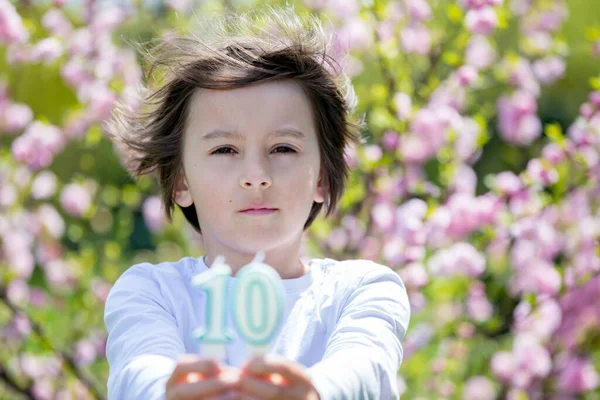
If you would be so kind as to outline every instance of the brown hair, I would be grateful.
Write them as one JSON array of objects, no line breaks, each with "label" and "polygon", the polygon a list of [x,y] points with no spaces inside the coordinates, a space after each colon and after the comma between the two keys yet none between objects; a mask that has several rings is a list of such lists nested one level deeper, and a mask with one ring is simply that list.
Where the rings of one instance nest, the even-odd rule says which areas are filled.
[{"label": "brown hair", "polygon": [[[164,71],[161,78],[165,81],[146,96],[142,104],[142,111],[136,112],[120,103],[107,125],[107,131],[124,153],[125,165],[133,176],[157,172],[167,217],[171,220],[175,203],[173,195],[177,177],[182,167],[182,146],[189,99],[196,89],[234,89],[261,82],[289,79],[298,82],[311,103],[315,117],[320,153],[322,178],[326,193],[326,216],[334,211],[341,197],[348,175],[348,166],[343,156],[347,146],[360,141],[359,124],[350,121],[350,115],[356,103],[352,87],[336,61],[329,53],[329,43],[319,20],[313,15],[305,25],[291,9],[269,9],[265,11],[225,16],[208,21],[202,21],[200,34],[178,35],[172,34],[162,37],[150,56],[151,66],[147,76],[158,79],[157,72]],[[194,204],[188,207],[180,207],[187,220],[197,231],[201,232]],[[314,202],[304,229],[308,228],[321,210],[323,204]]]}]

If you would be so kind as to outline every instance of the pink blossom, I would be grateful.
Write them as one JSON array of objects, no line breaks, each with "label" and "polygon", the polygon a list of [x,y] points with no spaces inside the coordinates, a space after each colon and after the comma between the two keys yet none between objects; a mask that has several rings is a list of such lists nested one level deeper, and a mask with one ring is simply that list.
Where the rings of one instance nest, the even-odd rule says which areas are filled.
[{"label": "pink blossom", "polygon": [[546,84],[550,84],[560,78],[564,76],[566,67],[565,62],[563,58],[556,56],[539,59],[533,63],[533,70],[536,76],[542,83]]},{"label": "pink blossom", "polygon": [[55,193],[57,185],[57,180],[56,176],[53,172],[49,171],[41,171],[35,178],[32,183],[31,192],[32,197],[36,199],[46,199],[50,197]]},{"label": "pink blossom", "polygon": [[383,136],[382,141],[382,145],[386,150],[391,152],[395,151],[398,147],[400,142],[399,137],[397,133],[393,131],[386,131]]},{"label": "pink blossom", "polygon": [[12,144],[12,149],[13,157],[19,162],[27,165],[35,169],[39,169],[47,167],[50,165],[54,157],[64,147],[64,139],[60,130],[56,127],[52,125],[46,125],[38,121],[33,121],[28,127],[23,134],[16,139]]},{"label": "pink blossom", "polygon": [[565,159],[565,154],[562,148],[557,145],[558,144],[552,143],[548,143],[542,150],[542,154],[543,158],[549,162],[554,165],[559,163]]},{"label": "pink blossom", "polygon": [[83,84],[91,81],[92,79],[82,58],[77,57],[73,57],[62,66],[61,71],[61,75],[63,79],[73,87],[78,88]]},{"label": "pink blossom", "polygon": [[471,32],[475,34],[488,35],[494,32],[498,24],[498,20],[496,12],[493,8],[488,6],[478,9],[472,9],[468,11],[465,19],[467,27]]},{"label": "pink blossom", "polygon": [[468,400],[492,400],[496,399],[496,391],[493,384],[487,377],[481,376],[477,376],[471,378],[466,382],[463,391],[463,399]]},{"label": "pink blossom", "polygon": [[337,17],[342,20],[352,17],[357,15],[360,10],[360,4],[358,0],[327,0],[327,8]]},{"label": "pink blossom", "polygon": [[506,68],[509,72],[509,83],[515,87],[530,93],[531,94],[536,97],[540,95],[540,86],[534,74],[529,60],[522,58],[515,62],[507,62]]},{"label": "pink blossom", "polygon": [[515,311],[515,328],[518,333],[528,333],[533,335],[540,341],[545,341],[550,340],[555,331],[559,328],[562,320],[562,314],[560,306],[558,302],[551,298],[542,298],[536,307],[535,311],[531,312],[531,305],[523,300]]},{"label": "pink blossom", "polygon": [[22,279],[15,279],[9,283],[5,293],[7,297],[11,303],[17,305],[22,306],[29,302],[29,287],[26,281]]},{"label": "pink blossom", "polygon": [[440,250],[432,256],[429,260],[428,266],[430,271],[433,275],[441,276],[456,275],[454,274],[462,275],[479,276],[485,269],[486,263],[485,259],[470,243],[460,242],[446,249]]},{"label": "pink blossom", "polygon": [[429,30],[425,25],[419,24],[416,24],[405,27],[401,32],[401,44],[404,50],[408,53],[413,53],[421,55],[426,55],[430,52],[431,42],[431,34]]},{"label": "pink blossom", "polygon": [[485,287],[481,281],[474,281],[470,288],[466,303],[467,312],[472,319],[479,322],[485,321],[492,317],[493,313],[493,307],[486,296]]},{"label": "pink blossom", "polygon": [[61,43],[58,39],[53,37],[49,37],[41,40],[33,47],[31,55],[31,61],[36,62],[42,61],[47,64],[49,64],[53,62],[60,57],[63,53],[63,47]]},{"label": "pink blossom", "polygon": [[65,223],[62,217],[58,212],[52,205],[48,204],[42,204],[37,211],[37,216],[45,232],[47,232],[52,238],[56,239],[60,239],[64,235],[65,231]]},{"label": "pink blossom", "polygon": [[395,215],[394,210],[392,206],[389,202],[383,202],[381,201],[376,203],[373,207],[371,211],[371,216],[376,227],[382,232],[388,232],[394,227],[395,221]]},{"label": "pink blossom", "polygon": [[339,39],[344,43],[344,48],[349,50],[358,49],[363,49],[363,50],[371,48],[373,44],[373,37],[372,28],[360,17],[357,16],[346,19],[344,24],[340,30],[338,30]]},{"label": "pink blossom", "polygon": [[464,193],[471,196],[474,196],[476,188],[477,180],[476,174],[470,166],[462,164],[458,166],[450,184],[453,191],[458,192]]},{"label": "pink blossom", "polygon": [[46,30],[50,32],[53,35],[65,39],[71,34],[72,30],[72,25],[68,19],[61,10],[55,9],[51,9],[42,17],[42,24]]},{"label": "pink blossom", "polygon": [[188,10],[191,6],[192,4],[192,0],[167,0],[165,1],[168,6],[174,10],[179,11],[184,11]]},{"label": "pink blossom", "polygon": [[24,25],[22,19],[10,1],[4,0],[0,0],[0,44],[10,44],[11,42],[24,43],[29,39],[29,34]]},{"label": "pink blossom", "polygon": [[407,11],[412,20],[416,22],[421,21],[425,21],[431,19],[431,8],[426,0],[405,0]]},{"label": "pink blossom", "polygon": [[10,133],[15,133],[24,129],[33,119],[33,113],[30,107],[25,104],[19,103],[12,103],[7,105],[3,112],[0,109],[0,130]]},{"label": "pink blossom", "polygon": [[156,196],[149,196],[144,202],[142,208],[142,213],[146,224],[151,231],[155,233],[162,231],[166,225],[167,221],[164,208],[162,202],[160,198]]},{"label": "pink blossom", "polygon": [[477,157],[478,159],[478,140],[481,129],[477,122],[470,118],[462,118],[460,126],[456,131],[458,137],[455,142],[455,147],[456,157],[460,160],[470,163],[474,162]]},{"label": "pink blossom", "polygon": [[340,228],[334,228],[330,233],[327,239],[327,243],[330,249],[334,251],[341,251],[347,246],[348,242],[348,234],[344,229]]},{"label": "pink blossom", "polygon": [[78,366],[84,366],[88,365],[94,361],[97,357],[97,350],[95,344],[90,340],[85,339],[78,341],[75,345],[75,350],[74,357],[75,361]]},{"label": "pink blossom", "polygon": [[99,35],[106,32],[111,32],[122,23],[125,19],[125,14],[123,9],[119,7],[115,6],[104,8],[99,12],[94,15],[94,19],[90,25],[90,31],[95,35]]},{"label": "pink blossom", "polygon": [[496,53],[489,41],[485,36],[479,35],[475,35],[470,38],[466,48],[465,57],[466,64],[472,66],[478,70],[482,70],[492,65],[496,57]]},{"label": "pink blossom", "polygon": [[563,369],[560,374],[558,381],[558,385],[561,390],[570,394],[582,394],[596,389],[600,384],[600,378],[592,363],[588,360],[575,356],[568,359]]},{"label": "pink blossom", "polygon": [[406,286],[413,288],[419,288],[425,286],[429,281],[427,273],[422,263],[417,262],[413,262],[400,269],[399,273],[402,279]]},{"label": "pink blossom", "polygon": [[512,379],[513,373],[515,373],[515,366],[516,360],[512,353],[506,351],[502,351],[497,353],[492,357],[491,364],[491,369],[493,374],[501,381],[507,383]]},{"label": "pink blossom", "polygon": [[463,65],[457,70],[456,75],[459,82],[461,86],[469,87],[476,83],[478,79],[478,73],[476,68],[470,65]]},{"label": "pink blossom", "polygon": [[555,168],[550,165],[548,165],[539,159],[531,159],[528,163],[527,168],[528,174],[530,178],[536,184],[543,186],[550,186],[556,183],[559,178],[558,173]]},{"label": "pink blossom", "polygon": [[60,202],[63,209],[69,214],[75,217],[81,217],[89,210],[92,204],[92,199],[89,191],[84,186],[77,184],[68,184],[62,189],[60,197]]},{"label": "pink blossom", "polygon": [[538,117],[534,114],[537,109],[537,105],[534,98],[530,93],[523,91],[518,91],[509,97],[503,95],[498,101],[498,127],[503,138],[509,142],[519,146],[528,145],[541,135],[542,130],[542,126]]},{"label": "pink blossom", "polygon": [[412,113],[412,102],[411,98],[407,93],[401,92],[397,92],[393,98],[394,105],[396,109],[396,113],[397,117],[401,120],[408,120]]},{"label": "pink blossom", "polygon": [[81,28],[74,31],[68,38],[68,46],[70,56],[78,56],[87,57],[91,55],[94,50],[94,36],[91,31],[87,28]]}]

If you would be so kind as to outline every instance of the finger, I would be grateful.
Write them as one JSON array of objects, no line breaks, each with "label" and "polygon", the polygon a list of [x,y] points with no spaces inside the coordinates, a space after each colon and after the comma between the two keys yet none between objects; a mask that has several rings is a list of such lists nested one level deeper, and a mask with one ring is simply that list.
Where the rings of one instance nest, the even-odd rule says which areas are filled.
[{"label": "finger", "polygon": [[304,372],[304,367],[296,362],[280,357],[268,356],[270,357],[258,357],[251,360],[247,365],[244,371],[250,374],[256,375],[279,374],[287,384],[292,384],[296,383],[307,384],[311,382]]},{"label": "finger", "polygon": [[215,376],[221,372],[221,368],[219,364],[216,360],[200,357],[193,355],[186,355],[179,360],[174,370],[166,384],[167,388],[177,383],[186,382],[194,383],[201,380],[206,377]]},{"label": "finger", "polygon": [[215,378],[208,378],[198,382],[190,383],[184,383],[176,385],[170,389],[168,397],[169,400],[189,400],[207,397],[208,396],[217,396],[225,394],[229,390],[233,389],[237,382],[232,381],[219,376]]},{"label": "finger", "polygon": [[251,376],[241,376],[238,386],[238,390],[243,394],[256,397],[263,399],[273,399],[282,398],[283,394],[282,387],[265,380]]}]

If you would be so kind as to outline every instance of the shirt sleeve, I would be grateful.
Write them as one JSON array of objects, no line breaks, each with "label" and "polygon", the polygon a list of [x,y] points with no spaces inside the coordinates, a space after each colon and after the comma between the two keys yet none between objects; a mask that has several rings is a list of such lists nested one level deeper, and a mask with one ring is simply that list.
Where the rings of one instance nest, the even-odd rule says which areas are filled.
[{"label": "shirt sleeve", "polygon": [[309,375],[322,400],[342,399],[347,400],[386,399],[399,399],[397,373],[402,361],[403,353],[401,342],[407,332],[410,316],[410,308],[405,286],[397,273],[383,265],[368,272],[346,297],[338,322],[327,343],[323,360],[309,368]]},{"label": "shirt sleeve", "polygon": [[136,265],[127,270],[116,282],[110,292],[105,305],[104,319],[108,334],[106,355],[110,368],[108,382],[108,400],[164,399],[166,382],[174,369],[177,361],[185,351],[184,346],[178,332],[176,321],[172,313],[166,307],[159,285],[152,277],[151,270],[143,265]]}]

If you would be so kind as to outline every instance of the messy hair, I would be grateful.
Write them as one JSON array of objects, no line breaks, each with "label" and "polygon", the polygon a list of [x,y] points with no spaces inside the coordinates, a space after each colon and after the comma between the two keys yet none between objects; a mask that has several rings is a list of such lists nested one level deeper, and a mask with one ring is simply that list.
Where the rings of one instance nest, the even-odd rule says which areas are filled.
[{"label": "messy hair", "polygon": [[[186,34],[171,33],[160,38],[152,50],[146,53],[150,67],[146,76],[158,82],[156,89],[147,91],[137,112],[119,103],[107,125],[107,131],[125,156],[125,165],[133,177],[151,173],[158,177],[165,212],[170,221],[175,206],[174,195],[177,177],[182,169],[182,147],[189,104],[192,95],[197,89],[228,90],[259,83],[289,79],[297,83],[309,99],[315,119],[320,155],[321,179],[325,189],[325,202],[326,217],[334,212],[343,192],[350,171],[344,157],[347,146],[360,142],[360,123],[351,121],[351,115],[356,102],[352,86],[331,53],[331,42],[320,21],[312,15],[304,23],[291,9],[270,9],[242,14],[232,14],[204,21]],[[188,222],[201,233],[195,205],[187,207],[179,206]],[[321,210],[323,203],[314,202],[304,228],[309,227]]]}]

